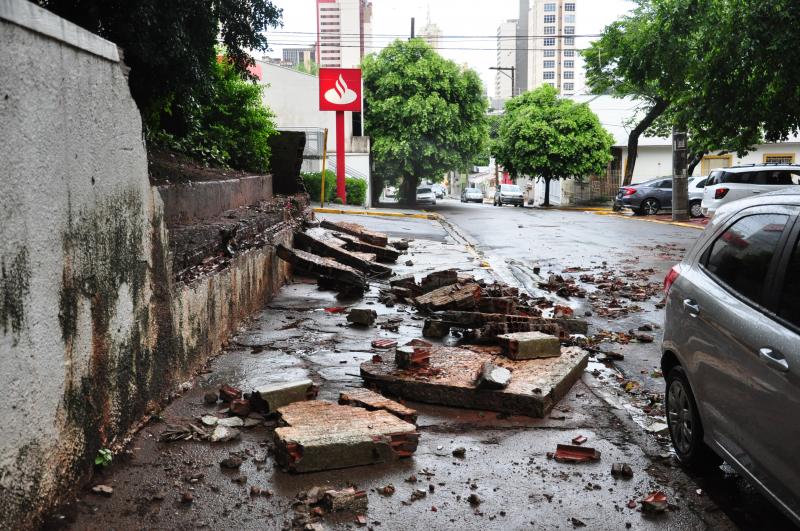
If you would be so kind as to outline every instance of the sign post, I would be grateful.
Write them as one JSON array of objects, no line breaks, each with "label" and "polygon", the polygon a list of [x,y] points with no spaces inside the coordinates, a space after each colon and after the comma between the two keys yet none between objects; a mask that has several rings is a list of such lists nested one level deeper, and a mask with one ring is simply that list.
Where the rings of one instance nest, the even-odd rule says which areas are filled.
[{"label": "sign post", "polygon": [[346,203],[345,174],[346,165],[345,154],[345,119],[344,115],[345,111],[360,112],[362,108],[362,82],[360,69],[336,68],[319,68],[319,99],[320,111],[336,111],[336,158],[337,194],[342,203]]}]

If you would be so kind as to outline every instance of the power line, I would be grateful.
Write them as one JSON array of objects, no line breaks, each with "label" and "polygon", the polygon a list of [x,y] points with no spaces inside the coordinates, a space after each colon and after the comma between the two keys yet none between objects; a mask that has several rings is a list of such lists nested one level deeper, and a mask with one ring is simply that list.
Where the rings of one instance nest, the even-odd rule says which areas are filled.
[{"label": "power line", "polygon": [[[536,48],[486,48],[464,47],[432,47],[436,50],[476,51],[489,51],[493,52],[504,51],[514,51],[518,50],[527,51],[546,51],[551,50],[556,51],[558,47]],[[321,43],[321,48],[361,48],[360,45],[341,44],[334,42],[325,42]],[[301,46],[303,43],[294,43],[270,41],[270,45],[281,46]],[[386,46],[376,46],[364,45],[365,49],[383,50]],[[577,52],[589,49],[590,48],[561,48],[561,51],[573,50]]]},{"label": "power line", "polygon": [[[509,36],[487,35],[436,35],[435,38],[446,39],[490,39],[494,40],[499,38],[504,39],[543,38],[554,37],[554,35],[519,35]],[[306,35],[315,36],[319,33],[315,31],[310,32],[274,31],[267,34],[270,35]],[[390,38],[407,39],[409,35],[401,34],[376,34],[364,34],[365,37],[381,37]],[[586,38],[597,37],[601,37],[602,34],[563,34],[555,36],[576,37]],[[337,35],[358,37],[361,38],[362,33],[337,33]]]}]

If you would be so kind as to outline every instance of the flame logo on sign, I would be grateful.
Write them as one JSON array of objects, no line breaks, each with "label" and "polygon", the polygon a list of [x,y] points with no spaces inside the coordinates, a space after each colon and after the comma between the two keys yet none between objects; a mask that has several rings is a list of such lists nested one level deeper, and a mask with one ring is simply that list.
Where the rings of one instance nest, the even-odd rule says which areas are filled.
[{"label": "flame logo on sign", "polygon": [[341,73],[335,83],[334,87],[325,92],[324,97],[330,103],[338,105],[345,105],[354,102],[358,96],[356,92],[349,88]]}]

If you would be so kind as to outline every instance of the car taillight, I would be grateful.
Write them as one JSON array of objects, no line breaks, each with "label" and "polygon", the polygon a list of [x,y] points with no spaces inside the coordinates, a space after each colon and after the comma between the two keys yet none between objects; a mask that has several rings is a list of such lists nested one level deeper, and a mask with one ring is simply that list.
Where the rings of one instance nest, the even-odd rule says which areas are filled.
[{"label": "car taillight", "polygon": [[680,275],[681,267],[680,269],[680,264],[675,264],[670,270],[667,274],[664,280],[664,293],[668,294],[672,286],[675,281]]},{"label": "car taillight", "polygon": [[725,197],[729,191],[729,189],[727,188],[716,188],[714,198],[717,199],[721,199]]},{"label": "car taillight", "polygon": [[634,188],[623,188],[623,189],[625,196],[629,196],[635,194],[637,190]]}]

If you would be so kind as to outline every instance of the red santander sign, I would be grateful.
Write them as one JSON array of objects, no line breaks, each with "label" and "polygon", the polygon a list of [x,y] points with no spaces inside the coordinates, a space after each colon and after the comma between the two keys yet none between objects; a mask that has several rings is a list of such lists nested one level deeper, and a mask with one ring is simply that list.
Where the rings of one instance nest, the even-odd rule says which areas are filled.
[{"label": "red santander sign", "polygon": [[319,111],[350,111],[359,112],[362,108],[362,83],[361,70],[352,68],[319,68]]}]

